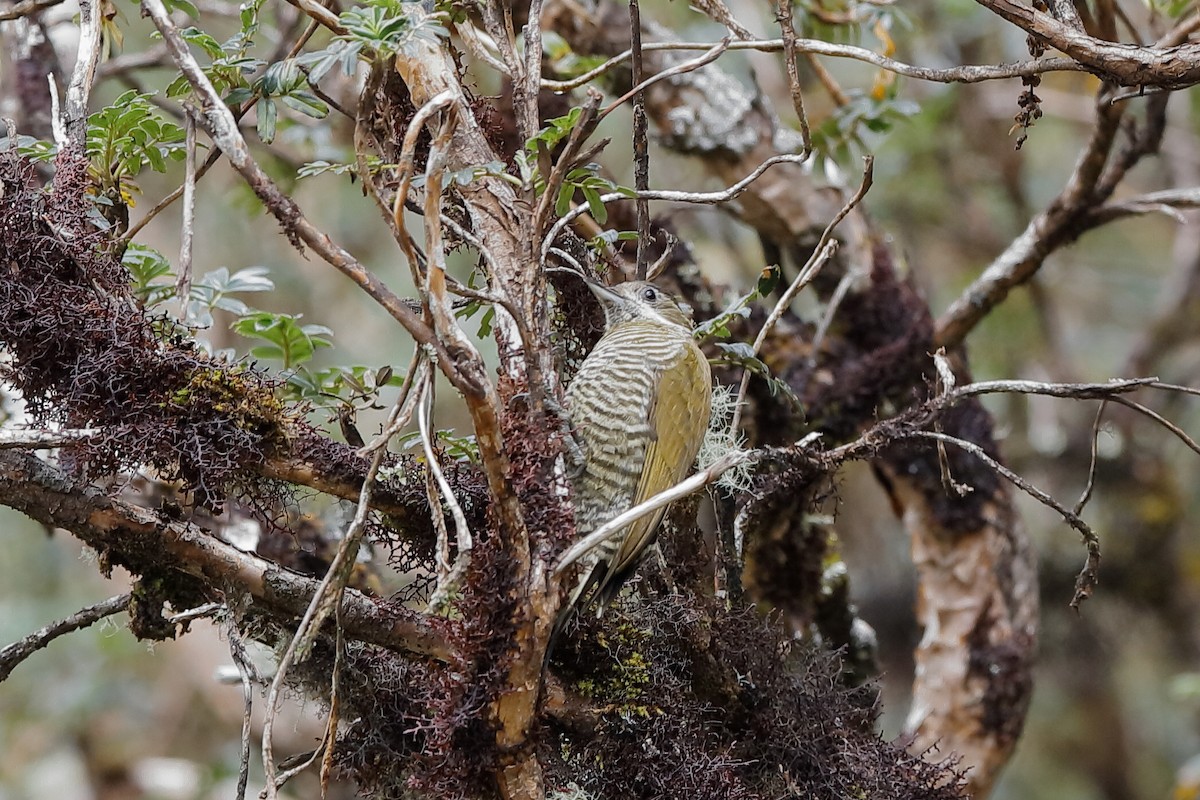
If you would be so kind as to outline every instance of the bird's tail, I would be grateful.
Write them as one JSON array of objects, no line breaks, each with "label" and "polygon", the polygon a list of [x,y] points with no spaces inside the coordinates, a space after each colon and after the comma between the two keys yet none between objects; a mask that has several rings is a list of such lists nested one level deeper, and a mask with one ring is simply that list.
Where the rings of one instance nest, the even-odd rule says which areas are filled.
[{"label": "bird's tail", "polygon": [[607,564],[600,562],[592,566],[572,591],[570,596],[560,609],[551,631],[544,658],[543,667],[547,666],[555,647],[564,631],[580,611],[591,605],[597,586],[607,574]]}]

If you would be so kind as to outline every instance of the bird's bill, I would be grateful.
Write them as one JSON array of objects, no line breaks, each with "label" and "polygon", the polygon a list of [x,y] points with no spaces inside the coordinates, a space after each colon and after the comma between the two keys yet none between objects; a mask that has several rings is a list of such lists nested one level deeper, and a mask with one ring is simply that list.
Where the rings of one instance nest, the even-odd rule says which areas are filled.
[{"label": "bird's bill", "polygon": [[623,298],[607,286],[587,280],[586,284],[593,294],[603,305],[608,306],[615,305],[621,303]]}]

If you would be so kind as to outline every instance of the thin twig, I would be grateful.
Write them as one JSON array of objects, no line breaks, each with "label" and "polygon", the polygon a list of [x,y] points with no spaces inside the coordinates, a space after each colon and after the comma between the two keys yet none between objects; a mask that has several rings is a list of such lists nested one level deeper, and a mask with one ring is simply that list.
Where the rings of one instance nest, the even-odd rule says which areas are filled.
[{"label": "thin twig", "polygon": [[1034,394],[1073,399],[1110,399],[1115,395],[1132,392],[1142,388],[1151,387],[1179,389],[1188,389],[1188,387],[1170,387],[1159,382],[1156,377],[1121,379],[1103,383],[1055,383],[1021,380],[1000,380],[975,382],[957,387],[944,398],[951,404],[962,398],[986,394],[1005,393]]},{"label": "thin twig", "polygon": [[458,34],[472,55],[485,63],[500,75],[511,77],[507,66],[489,51],[484,41],[485,33],[478,30],[468,19],[460,23],[455,23],[453,28]]},{"label": "thin twig", "polygon": [[[590,87],[586,98],[581,105],[578,119],[553,166],[544,177],[545,187],[532,219],[531,229],[535,234],[540,234],[550,218],[566,175],[577,162],[576,157],[584,143],[594,130],[598,121],[597,110],[603,95]],[[538,159],[543,158],[543,152],[539,150]],[[547,160],[550,154],[544,153]]]},{"label": "thin twig", "polygon": [[751,451],[734,451],[719,459],[708,467],[613,518],[573,545],[560,556],[553,569],[553,576],[558,577],[571,565],[609,539],[619,534],[629,525],[677,500],[687,496],[715,481],[725,472],[754,456]]},{"label": "thin twig", "polygon": [[1032,484],[993,458],[978,444],[946,434],[930,431],[913,430],[901,434],[909,438],[923,438],[952,444],[974,455],[1019,489],[1060,514],[1068,524],[1079,532],[1086,545],[1087,555],[1084,566],[1077,577],[1074,595],[1070,603],[1071,608],[1077,609],[1092,594],[1098,579],[1097,575],[1100,559],[1100,548],[1098,536],[1077,514],[1064,506],[1047,493]]},{"label": "thin twig", "polygon": [[798,117],[803,144],[803,152],[806,156],[812,152],[811,132],[805,111],[802,91],[797,64],[796,35],[793,22],[792,0],[776,0],[776,18],[780,25],[784,46],[784,57],[793,107]]},{"label": "thin twig", "polygon": [[[175,201],[183,195],[184,187],[181,185],[163,198],[121,236],[123,242],[128,243],[148,224]],[[294,58],[317,30],[317,23],[313,22],[292,46],[285,59]],[[202,179],[221,157],[222,151],[218,149],[211,152],[197,171],[196,180]],[[257,92],[243,104],[239,108],[233,115],[236,122],[240,123],[245,116],[262,98]],[[170,56],[170,49],[163,45],[162,52],[158,59]]]},{"label": "thin twig", "polygon": [[436,95],[421,107],[413,117],[409,124],[402,142],[401,152],[397,164],[399,184],[393,200],[392,214],[396,230],[400,239],[401,248],[408,260],[415,287],[422,287],[424,283],[421,273],[421,267],[414,248],[414,241],[404,221],[404,213],[405,205],[414,174],[414,163],[417,141],[425,129],[425,124],[438,112],[453,105],[456,97],[452,91],[446,90]]},{"label": "thin twig", "polygon": [[1188,447],[1200,455],[1200,445],[1177,425],[1146,406],[1142,404],[1124,397],[1117,396],[1110,399],[1114,402],[1123,405],[1154,420],[1176,436]]},{"label": "thin twig", "polygon": [[386,454],[386,449],[380,449],[373,457],[361,491],[355,515],[324,578],[315,592],[306,612],[280,661],[268,692],[262,739],[262,755],[267,786],[266,797],[271,800],[277,797],[278,786],[272,741],[273,726],[277,711],[280,693],[291,665],[305,660],[320,630],[331,611],[341,604],[342,593],[356,559],[360,543],[365,533],[371,495],[380,466]]},{"label": "thin twig", "polygon": [[[419,433],[426,460],[425,481],[426,495],[429,505],[437,541],[436,548],[436,567],[438,587],[442,585],[451,569],[449,536],[442,502],[439,496],[439,483],[435,475],[436,454],[433,448],[429,426],[430,407],[435,393],[435,385],[428,382],[424,388],[422,400],[418,404],[417,412]],[[431,602],[428,607],[434,608]]]},{"label": "thin twig", "polygon": [[1078,221],[1087,215],[1089,206],[1095,206],[1104,199],[1095,197],[1095,188],[1116,136],[1122,110],[1104,103],[1087,144],[1082,150],[1070,178],[1055,200],[1035,216],[1008,246],[951,304],[935,322],[935,344],[952,348],[957,346],[992,309],[1004,300],[1013,288],[1028,281],[1039,269],[1051,252],[1079,233]]},{"label": "thin twig", "polygon": [[815,332],[810,345],[810,352],[805,362],[803,370],[797,383],[799,387],[796,391],[798,395],[802,394],[815,368],[824,339],[828,332],[836,315],[838,309],[856,281],[863,277],[862,271],[856,268],[851,268],[843,275],[830,298]]},{"label": "thin twig", "polygon": [[[341,606],[343,593],[365,532],[371,497],[380,466],[387,453],[386,447],[378,447],[373,456],[361,489],[355,515],[342,540],[325,576],[318,586],[295,633],[282,657],[268,691],[267,708],[262,737],[262,754],[267,785],[267,799],[276,798],[278,789],[291,775],[276,776],[272,740],[274,720],[277,712],[279,695],[291,664],[305,661],[323,624],[333,610]],[[412,395],[409,382],[393,405],[387,428],[392,429],[397,418],[402,415]]]},{"label": "thin twig", "polygon": [[364,447],[360,448],[357,454],[361,456],[367,456],[387,447],[391,439],[410,423],[420,392],[412,393],[413,386],[424,386],[430,366],[421,349],[417,347],[408,368],[407,376],[392,412],[381,434]]},{"label": "thin twig", "polygon": [[244,800],[249,779],[254,683],[262,681],[246,649],[241,634],[233,620],[229,620],[226,628],[231,656],[238,670],[243,697],[243,712],[238,780],[235,800]]},{"label": "thin twig", "polygon": [[1092,495],[1095,483],[1098,461],[1098,441],[1103,417],[1107,404],[1107,400],[1102,400],[1099,404],[1092,429],[1088,475],[1088,479],[1079,499],[1072,510],[1077,515],[1081,514]]},{"label": "thin twig", "polygon": [[[644,192],[634,192],[635,197],[643,197],[648,200],[701,204],[717,204],[730,201],[742,193],[771,167],[783,163],[804,163],[808,157],[796,154],[784,154],[769,158],[743,179],[723,190],[712,192],[691,192],[664,190],[652,190]],[[583,204],[576,207],[558,219],[543,240],[541,258],[543,262],[558,236],[570,223],[588,211],[588,204]],[[629,192],[614,192],[601,195],[600,202],[605,203],[629,199]]]},{"label": "thin twig", "polygon": [[31,15],[60,4],[64,0],[24,0],[8,7],[0,12],[0,22],[14,20]]},{"label": "thin twig", "polygon": [[37,430],[0,430],[0,450],[9,449],[41,449],[61,447],[90,440],[102,432],[98,429],[72,429],[59,431]]},{"label": "thin twig", "polygon": [[[843,206],[825,228],[808,261],[779,299],[759,331],[752,346],[752,353],[757,356],[771,330],[791,305],[795,298],[817,275],[825,264],[833,257],[838,243],[832,239],[833,231],[862,200],[870,189],[873,181],[873,156],[865,156],[862,180],[857,191]],[[740,423],[742,409],[750,377],[749,370],[744,370],[736,399],[730,430],[736,431]]]},{"label": "thin twig", "polygon": [[1124,217],[1149,213],[1166,213],[1176,216],[1172,212],[1176,209],[1189,209],[1200,208],[1200,186],[1180,189],[1172,189],[1148,193],[1098,207],[1089,212],[1083,223],[1087,230]]},{"label": "thin twig", "polygon": [[214,602],[210,602],[169,616],[167,620],[174,624],[186,623],[196,619],[215,617],[228,609],[224,603]]},{"label": "thin twig", "polygon": [[527,141],[537,135],[541,125],[540,102],[540,86],[543,54],[541,20],[543,0],[530,0],[526,24],[523,31],[524,57],[523,71],[521,75],[513,77],[514,99],[521,98],[524,102],[514,103],[519,132],[523,141]]},{"label": "thin twig", "polygon": [[[904,63],[881,55],[869,49],[811,39],[795,39],[795,52],[850,59],[867,63],[901,76],[938,83],[960,83],[969,84],[995,80],[1018,78],[1060,71],[1080,72],[1086,69],[1072,58],[1049,57],[1008,64],[984,65],[964,65],[944,69],[928,68]],[[568,91],[588,83],[632,57],[632,50],[626,50],[595,68],[577,77],[565,81],[543,80],[542,87],[554,91]],[[711,49],[714,42],[660,42],[643,44],[643,52],[666,51],[690,51]],[[769,53],[784,51],[784,39],[765,40],[735,41],[728,46],[728,50],[750,50]]]},{"label": "thin twig", "polygon": [[517,56],[513,42],[510,13],[508,4],[493,0],[479,0],[479,7],[488,34],[506,66],[502,73],[508,75],[515,84],[519,76],[523,75],[523,64]]},{"label": "thin twig", "polygon": [[[304,758],[277,775],[274,786],[274,794],[295,777],[308,769],[322,756],[327,744],[327,739],[323,737],[318,747],[304,754]],[[264,791],[259,797],[272,795]]]},{"label": "thin twig", "polygon": [[829,95],[835,106],[841,108],[850,104],[851,99],[840,86],[830,71],[824,66],[816,55],[810,52],[804,54],[810,68]]},{"label": "thin twig", "polygon": [[[442,470],[436,453],[433,448],[430,421],[432,410],[433,393],[432,386],[427,390],[424,400],[418,406],[418,422],[428,473],[436,489],[430,500],[435,521],[440,522],[438,529],[439,543],[439,573],[437,586],[428,604],[432,612],[441,609],[456,589],[466,570],[473,540],[464,512]],[[450,511],[455,523],[456,535],[456,555],[453,564],[448,561],[449,550],[448,535],[441,509],[443,501]]]},{"label": "thin twig", "polygon": [[[949,494],[965,497],[974,490],[972,486],[955,481],[952,474],[945,441],[938,440],[937,449],[940,474],[944,490]],[[937,376],[936,391],[939,396],[944,396],[954,391],[957,381],[952,364],[946,354],[945,348],[940,348],[932,355]],[[939,433],[943,433],[942,416],[937,416],[934,421],[934,430]]]},{"label": "thin twig", "polygon": [[337,14],[315,0],[288,0],[294,7],[334,33],[343,36],[347,31],[345,27],[341,25]]},{"label": "thin twig", "polygon": [[0,682],[8,678],[13,669],[35,652],[46,647],[56,638],[87,627],[104,618],[123,611],[128,607],[131,597],[130,593],[124,593],[83,609],[63,619],[39,629],[20,640],[0,650]]},{"label": "thin twig", "polygon": [[[643,67],[642,35],[639,0],[629,0],[629,11],[631,38],[631,55],[632,81],[635,88],[632,133],[634,157],[635,188],[639,193],[649,190],[649,164],[647,120],[645,105],[645,89],[642,85],[644,72]],[[643,196],[635,199],[637,235],[635,276],[637,280],[646,280],[648,272],[648,252],[650,233],[650,226],[648,202]]]},{"label": "thin twig", "polygon": [[335,748],[339,726],[341,706],[341,677],[344,667],[346,648],[345,633],[341,618],[341,610],[340,605],[335,611],[335,627],[336,631],[334,664],[332,672],[328,714],[322,747],[323,755],[319,777],[321,800],[326,800],[328,793],[328,786],[334,767]]},{"label": "thin twig", "polygon": [[646,89],[660,82],[681,74],[689,73],[716,60],[730,47],[730,40],[727,36],[698,57],[675,65],[639,82],[635,83],[633,87],[604,108],[600,115],[601,119],[607,116],[630,99],[643,96]]},{"label": "thin twig", "polygon": [[185,105],[185,180],[183,186],[182,228],[179,264],[179,273],[176,285],[176,293],[180,302],[180,318],[186,320],[193,268],[192,261],[195,217],[196,157],[196,125],[193,110]]}]

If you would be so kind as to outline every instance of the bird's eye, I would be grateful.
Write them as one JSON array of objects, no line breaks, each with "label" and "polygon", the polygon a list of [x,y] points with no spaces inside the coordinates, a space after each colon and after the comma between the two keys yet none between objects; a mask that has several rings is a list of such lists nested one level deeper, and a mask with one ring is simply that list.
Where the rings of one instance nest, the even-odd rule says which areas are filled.
[{"label": "bird's eye", "polygon": [[642,291],[642,295],[643,299],[649,302],[654,302],[657,298],[657,292],[653,288],[647,287]]}]

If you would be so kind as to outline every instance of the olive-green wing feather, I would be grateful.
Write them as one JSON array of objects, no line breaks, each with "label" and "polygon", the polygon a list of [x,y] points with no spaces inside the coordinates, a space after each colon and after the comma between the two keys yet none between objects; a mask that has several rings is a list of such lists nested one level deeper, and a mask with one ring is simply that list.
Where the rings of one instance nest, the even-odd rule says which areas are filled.
[{"label": "olive-green wing feather", "polygon": [[[705,356],[693,342],[687,340],[680,349],[679,357],[660,373],[650,414],[650,422],[654,437],[648,447],[640,480],[634,500],[636,506],[681,481],[687,474],[693,464],[707,429],[711,410],[711,373]],[[599,588],[601,595],[615,578],[635,568],[644,550],[653,540],[654,534],[665,513],[665,507],[632,524],[609,565],[608,571]]]}]

